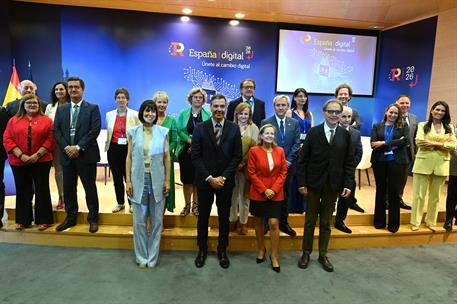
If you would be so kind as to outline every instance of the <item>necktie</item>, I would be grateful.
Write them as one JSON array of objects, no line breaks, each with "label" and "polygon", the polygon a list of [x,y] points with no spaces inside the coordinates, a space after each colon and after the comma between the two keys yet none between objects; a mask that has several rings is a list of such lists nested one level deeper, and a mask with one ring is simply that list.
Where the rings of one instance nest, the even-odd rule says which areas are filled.
[{"label": "necktie", "polygon": [[285,131],[283,119],[282,121],[281,119],[280,124],[280,128],[281,138],[284,138]]},{"label": "necktie", "polygon": [[76,124],[79,112],[79,107],[78,105],[74,105],[73,108],[73,112],[71,118],[70,136],[70,140],[72,145],[74,144],[74,140],[76,131]]},{"label": "necktie", "polygon": [[217,123],[215,127],[215,130],[214,130],[216,141],[219,146],[220,142],[220,141],[222,133],[222,125],[219,123]]},{"label": "necktie", "polygon": [[334,137],[334,130],[332,129],[329,130],[330,132],[329,144],[331,145],[333,141]]},{"label": "necktie", "polygon": [[404,114],[403,117],[404,120],[407,125],[409,126],[409,122],[408,115],[406,114]]}]

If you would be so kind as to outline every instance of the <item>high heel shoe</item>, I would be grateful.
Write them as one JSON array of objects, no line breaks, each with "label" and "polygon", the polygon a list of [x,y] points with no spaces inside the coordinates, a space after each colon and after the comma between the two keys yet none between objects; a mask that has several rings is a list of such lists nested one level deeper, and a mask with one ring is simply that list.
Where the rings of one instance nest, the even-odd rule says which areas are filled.
[{"label": "high heel shoe", "polygon": [[258,258],[257,256],[256,261],[256,263],[259,264],[264,262],[265,261],[266,249],[265,247],[264,249],[264,254],[263,258]]},{"label": "high heel shoe", "polygon": [[280,266],[273,266],[273,262],[271,258],[271,254],[270,257],[270,258],[272,270],[278,273],[280,273]]}]

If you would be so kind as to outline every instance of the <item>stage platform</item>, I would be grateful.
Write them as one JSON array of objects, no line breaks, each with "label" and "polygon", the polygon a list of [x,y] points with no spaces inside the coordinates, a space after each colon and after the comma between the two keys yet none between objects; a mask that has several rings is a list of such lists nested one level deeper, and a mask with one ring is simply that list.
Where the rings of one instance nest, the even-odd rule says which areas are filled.
[{"label": "stage platform", "polygon": [[[114,188],[110,178],[105,186],[104,181],[103,168],[99,168],[97,183],[100,201],[100,227],[99,232],[92,234],[88,232],[87,213],[82,185],[78,185],[80,212],[78,218],[78,225],[64,232],[57,233],[54,228],[65,219],[65,212],[54,210],[55,225],[42,232],[33,227],[20,232],[15,231],[15,196],[8,196],[5,203],[8,219],[0,233],[0,242],[75,247],[114,248],[133,249],[132,215],[126,210],[116,214],[109,213],[114,205]],[[362,181],[361,190],[357,189],[356,194],[359,204],[367,213],[360,213],[350,210],[345,222],[354,232],[349,235],[332,228],[332,237],[330,243],[330,248],[359,248],[412,245],[457,242],[457,227],[453,233],[446,233],[442,226],[445,218],[444,205],[447,187],[444,187],[440,203],[437,230],[433,232],[423,226],[416,232],[411,231],[409,223],[410,212],[406,210],[401,210],[401,226],[398,232],[393,234],[384,229],[378,230],[373,227],[373,215],[375,191],[373,175],[370,171],[371,187],[367,182],[366,176]],[[176,207],[173,213],[167,211],[164,217],[164,228],[161,245],[162,250],[197,250],[196,239],[197,231],[196,227],[197,219],[193,214],[182,218],[179,213],[184,204],[183,200],[182,187],[176,184]],[[301,250],[304,220],[304,216],[300,214],[289,215],[289,223],[297,232],[297,236],[293,238],[281,233],[280,246],[281,250]],[[245,236],[240,235],[236,232],[231,232],[229,251],[256,251],[255,233],[251,221],[248,222],[249,234]],[[216,250],[218,232],[216,210],[214,203],[210,220],[209,237],[209,250]],[[412,195],[412,178],[409,178],[404,197],[405,201],[410,204]],[[51,185],[54,208],[58,197],[53,179]],[[317,247],[318,226],[315,232],[315,244]],[[176,175],[179,182],[179,170]]]}]

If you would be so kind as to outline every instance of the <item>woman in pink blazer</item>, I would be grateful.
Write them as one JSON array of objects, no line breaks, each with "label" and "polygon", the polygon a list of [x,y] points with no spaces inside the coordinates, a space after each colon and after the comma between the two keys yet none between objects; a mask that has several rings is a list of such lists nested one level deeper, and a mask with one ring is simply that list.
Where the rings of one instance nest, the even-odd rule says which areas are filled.
[{"label": "woman in pink blazer", "polygon": [[264,230],[263,219],[267,218],[270,230],[271,246],[271,253],[270,257],[272,269],[277,272],[281,272],[278,259],[279,241],[279,221],[281,210],[281,204],[284,198],[283,186],[286,180],[287,170],[285,155],[284,150],[275,143],[276,130],[272,124],[266,124],[259,130],[259,141],[258,146],[252,147],[249,152],[248,169],[248,175],[251,183],[249,192],[250,204],[250,212],[255,218],[255,227],[258,250],[257,264],[265,261],[266,248],[264,244]]}]

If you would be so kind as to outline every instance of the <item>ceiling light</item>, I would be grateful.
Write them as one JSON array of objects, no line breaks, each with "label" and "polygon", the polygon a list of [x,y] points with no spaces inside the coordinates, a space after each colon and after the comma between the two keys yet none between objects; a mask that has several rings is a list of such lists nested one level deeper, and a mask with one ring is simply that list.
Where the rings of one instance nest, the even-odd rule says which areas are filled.
[{"label": "ceiling light", "polygon": [[383,29],[384,27],[385,26],[377,25],[372,25],[368,27],[371,29]]},{"label": "ceiling light", "polygon": [[237,19],[241,19],[245,17],[245,14],[243,13],[236,13],[235,16]]},{"label": "ceiling light", "polygon": [[237,20],[230,20],[229,24],[232,26],[236,26],[239,25],[239,21]]},{"label": "ceiling light", "polygon": [[192,13],[192,10],[189,8],[185,8],[182,10],[182,14],[183,13],[187,15]]},{"label": "ceiling light", "polygon": [[187,16],[183,16],[179,19],[183,22],[187,22],[190,21],[190,18]]}]

